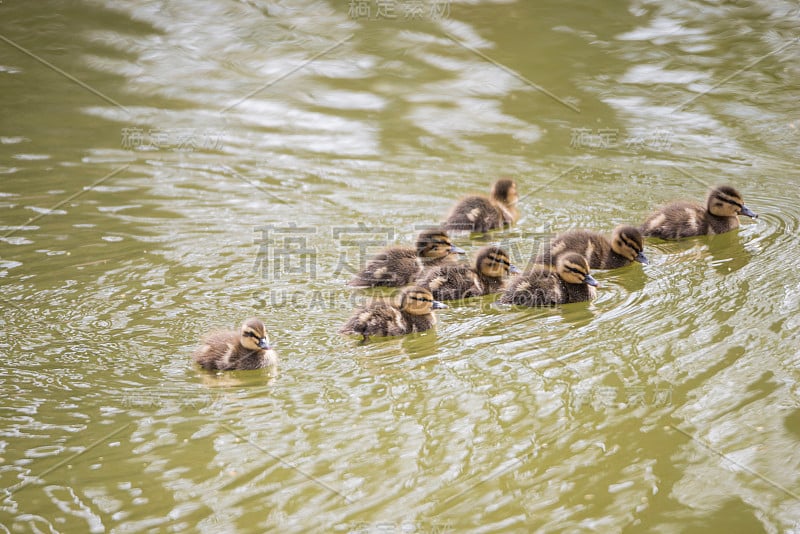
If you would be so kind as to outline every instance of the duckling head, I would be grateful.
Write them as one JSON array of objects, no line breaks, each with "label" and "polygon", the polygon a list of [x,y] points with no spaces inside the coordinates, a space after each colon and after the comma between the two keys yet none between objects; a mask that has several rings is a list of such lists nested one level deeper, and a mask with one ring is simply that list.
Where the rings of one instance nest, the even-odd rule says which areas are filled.
[{"label": "duckling head", "polygon": [[717,186],[709,192],[707,200],[707,208],[710,213],[716,216],[723,217],[730,217],[743,215],[754,218],[758,218],[758,215],[745,206],[741,195],[737,190],[730,186]]},{"label": "duckling head", "polygon": [[646,265],[649,261],[643,252],[643,238],[641,233],[637,228],[627,225],[621,225],[616,227],[612,235],[611,246],[612,250],[630,261],[636,261]]},{"label": "duckling head", "polygon": [[443,258],[451,254],[465,254],[464,250],[452,244],[451,240],[445,231],[441,229],[432,229],[423,231],[419,235],[416,244],[417,255],[422,258],[431,259],[438,259]]},{"label": "duckling head", "polygon": [[507,206],[512,206],[516,205],[519,199],[515,182],[511,179],[500,179],[495,182],[492,188],[491,196],[494,200]]},{"label": "duckling head", "polygon": [[520,273],[519,269],[510,262],[510,258],[507,252],[500,247],[491,245],[482,248],[477,254],[475,262],[475,269],[485,276],[495,278],[500,278],[512,273]]},{"label": "duckling head", "polygon": [[250,350],[265,350],[273,348],[270,342],[264,323],[260,320],[255,318],[247,319],[242,325],[240,330],[241,338],[241,345]]},{"label": "duckling head", "polygon": [[587,284],[593,286],[598,285],[597,281],[589,274],[589,266],[587,260],[581,255],[577,253],[569,253],[560,257],[557,264],[557,272],[559,276],[564,282],[572,284]]},{"label": "duckling head", "polygon": [[402,291],[400,299],[399,308],[403,311],[413,315],[426,315],[431,313],[435,309],[442,309],[448,306],[438,301],[434,300],[432,293],[428,290],[418,286],[412,286]]}]

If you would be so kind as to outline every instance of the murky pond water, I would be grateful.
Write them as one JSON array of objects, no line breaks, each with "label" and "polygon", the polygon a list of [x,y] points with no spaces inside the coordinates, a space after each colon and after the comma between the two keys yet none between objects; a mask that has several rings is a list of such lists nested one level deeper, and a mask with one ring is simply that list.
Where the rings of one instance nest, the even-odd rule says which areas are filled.
[{"label": "murky pond water", "polygon": [[[800,531],[800,362],[799,155],[800,9],[792,2],[629,2],[585,5],[554,2],[398,2],[46,2],[0,4],[0,284],[3,423],[0,427],[0,524],[5,532],[159,531],[474,532],[795,532]],[[710,184],[731,183],[761,216],[729,234],[674,243],[648,241],[649,265],[595,273],[602,286],[596,302],[541,310],[503,309],[488,298],[458,302],[440,313],[435,331],[361,345],[336,333],[353,309],[373,293],[345,287],[354,269],[385,243],[410,243],[420,228],[441,220],[458,196],[485,191],[498,176],[513,176],[521,194],[521,220],[509,231],[457,241],[471,253],[488,240],[502,243],[521,266],[552,233],[579,227],[609,231],[619,223],[640,223],[653,207],[676,198],[703,198]],[[232,327],[252,314],[264,318],[282,355],[280,372],[202,373],[189,360],[200,334],[213,327]]]}]

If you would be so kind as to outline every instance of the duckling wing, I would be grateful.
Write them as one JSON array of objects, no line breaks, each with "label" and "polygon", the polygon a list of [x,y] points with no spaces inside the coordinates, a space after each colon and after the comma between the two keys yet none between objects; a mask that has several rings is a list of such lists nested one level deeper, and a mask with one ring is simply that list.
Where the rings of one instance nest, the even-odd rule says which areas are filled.
[{"label": "duckling wing", "polygon": [[470,196],[461,200],[453,207],[444,224],[445,230],[456,232],[485,232],[503,227],[503,215],[499,208],[487,198],[480,196]]},{"label": "duckling wing", "polygon": [[641,228],[642,235],[664,239],[678,239],[691,236],[703,235],[708,232],[708,224],[706,220],[706,210],[701,204],[688,202],[675,202],[657,210],[647,217]]},{"label": "duckling wing", "polygon": [[235,348],[238,343],[238,334],[234,332],[214,332],[205,337],[200,347],[197,348],[193,354],[193,359],[205,369],[223,369]]},{"label": "duckling wing", "polygon": [[609,256],[611,252],[611,245],[607,237],[600,233],[584,230],[572,230],[558,235],[550,241],[536,257],[534,263],[546,265],[554,265],[557,261],[558,257],[564,254],[572,252],[580,254],[586,258],[590,268],[599,269],[609,268],[605,265],[609,262]]},{"label": "duckling wing", "polygon": [[355,287],[370,287],[379,286],[398,287],[406,285],[413,281],[422,268],[414,249],[407,247],[393,247],[378,254],[368,262],[364,269],[355,275],[348,285]]},{"label": "duckling wing", "polygon": [[450,264],[425,271],[418,280],[419,285],[430,290],[436,300],[453,300],[467,298],[483,294],[483,285],[475,272],[465,264]]},{"label": "duckling wing", "polygon": [[366,337],[371,336],[388,336],[401,335],[409,332],[409,326],[402,312],[394,306],[383,302],[376,302],[367,307],[357,310],[340,331],[344,334],[358,334]]},{"label": "duckling wing", "polygon": [[561,303],[563,296],[562,292],[553,275],[547,272],[533,271],[533,272],[514,279],[498,301],[502,303],[530,306],[550,306]]}]

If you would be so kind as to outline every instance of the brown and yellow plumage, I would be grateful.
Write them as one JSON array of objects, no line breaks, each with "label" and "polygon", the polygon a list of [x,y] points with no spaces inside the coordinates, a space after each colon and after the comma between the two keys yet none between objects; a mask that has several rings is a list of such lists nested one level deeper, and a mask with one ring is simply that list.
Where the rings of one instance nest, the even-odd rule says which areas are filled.
[{"label": "brown and yellow plumage", "polygon": [[545,245],[544,249],[533,261],[537,264],[556,264],[558,256],[571,252],[579,253],[586,258],[590,268],[595,269],[612,269],[629,265],[633,260],[647,265],[648,260],[643,253],[643,236],[637,228],[627,225],[621,225],[615,228],[610,239],[605,235],[598,232],[583,230],[573,230],[558,235]]},{"label": "brown and yellow plumage", "polygon": [[647,217],[641,228],[642,233],[646,236],[668,239],[679,239],[685,237],[724,233],[739,227],[739,214],[755,218],[758,215],[745,206],[741,194],[731,186],[717,186],[710,191],[707,198],[705,207],[698,203],[681,201],[671,203],[655,211]]},{"label": "brown and yellow plumage", "polygon": [[518,216],[516,205],[519,199],[515,182],[509,179],[501,179],[494,183],[490,197],[476,195],[463,198],[452,208],[444,224],[445,230],[457,232],[485,232],[514,224]]},{"label": "brown and yellow plumage", "polygon": [[555,267],[548,265],[535,265],[524,273],[514,279],[498,301],[502,303],[530,306],[548,306],[593,300],[596,294],[595,287],[598,283],[589,273],[589,265],[585,258],[577,253],[567,253],[558,257]]},{"label": "brown and yellow plumage", "polygon": [[416,286],[412,286],[402,290],[398,300],[377,299],[365,306],[356,310],[340,331],[340,333],[362,335],[365,342],[370,336],[395,336],[428,330],[436,324],[436,318],[432,310],[448,307],[434,299],[429,290]]},{"label": "brown and yellow plumage", "polygon": [[512,265],[506,251],[497,246],[486,246],[481,249],[476,256],[475,263],[473,267],[463,264],[454,264],[444,265],[427,270],[417,281],[420,286],[429,289],[436,300],[452,300],[484,295],[501,291],[504,285],[504,278],[510,273],[518,272],[517,268]]},{"label": "brown and yellow plumage", "polygon": [[252,318],[244,322],[239,331],[221,331],[208,334],[204,339],[201,345],[193,353],[194,360],[202,367],[209,370],[249,370],[278,365],[278,355],[270,344],[268,335],[264,323],[258,319]]},{"label": "brown and yellow plumage", "polygon": [[453,245],[445,231],[440,229],[422,231],[417,238],[416,248],[401,246],[390,247],[379,253],[367,263],[364,269],[355,275],[348,285],[356,287],[372,287],[379,286],[400,287],[412,283],[421,273],[423,269],[455,261],[459,254],[464,254],[463,250]]}]

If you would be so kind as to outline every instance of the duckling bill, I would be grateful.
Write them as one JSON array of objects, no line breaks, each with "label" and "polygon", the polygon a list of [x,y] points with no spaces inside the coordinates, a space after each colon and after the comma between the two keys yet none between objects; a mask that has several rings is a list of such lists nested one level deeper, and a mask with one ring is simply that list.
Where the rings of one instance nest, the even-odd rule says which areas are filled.
[{"label": "duckling bill", "polygon": [[239,331],[226,331],[214,332],[207,335],[200,346],[193,353],[194,360],[203,368],[209,370],[250,370],[278,365],[278,356],[270,341],[264,323],[258,319],[252,318],[244,322]]},{"label": "duckling bill", "polygon": [[683,201],[674,202],[655,211],[647,217],[640,229],[645,236],[655,237],[667,240],[684,238],[685,237],[724,233],[738,228],[740,224],[738,216],[742,215],[753,218],[758,218],[757,214],[745,206],[742,196],[737,190],[729,186],[717,186],[710,191],[707,197],[705,207],[699,203]]},{"label": "duckling bill", "polygon": [[437,321],[433,310],[447,308],[444,304],[434,299],[430,291],[418,286],[412,286],[402,291],[398,302],[389,302],[384,299],[378,299],[364,307],[357,309],[339,332],[348,335],[352,334],[361,335],[364,342],[371,336],[395,336],[424,331],[433,327]]}]

